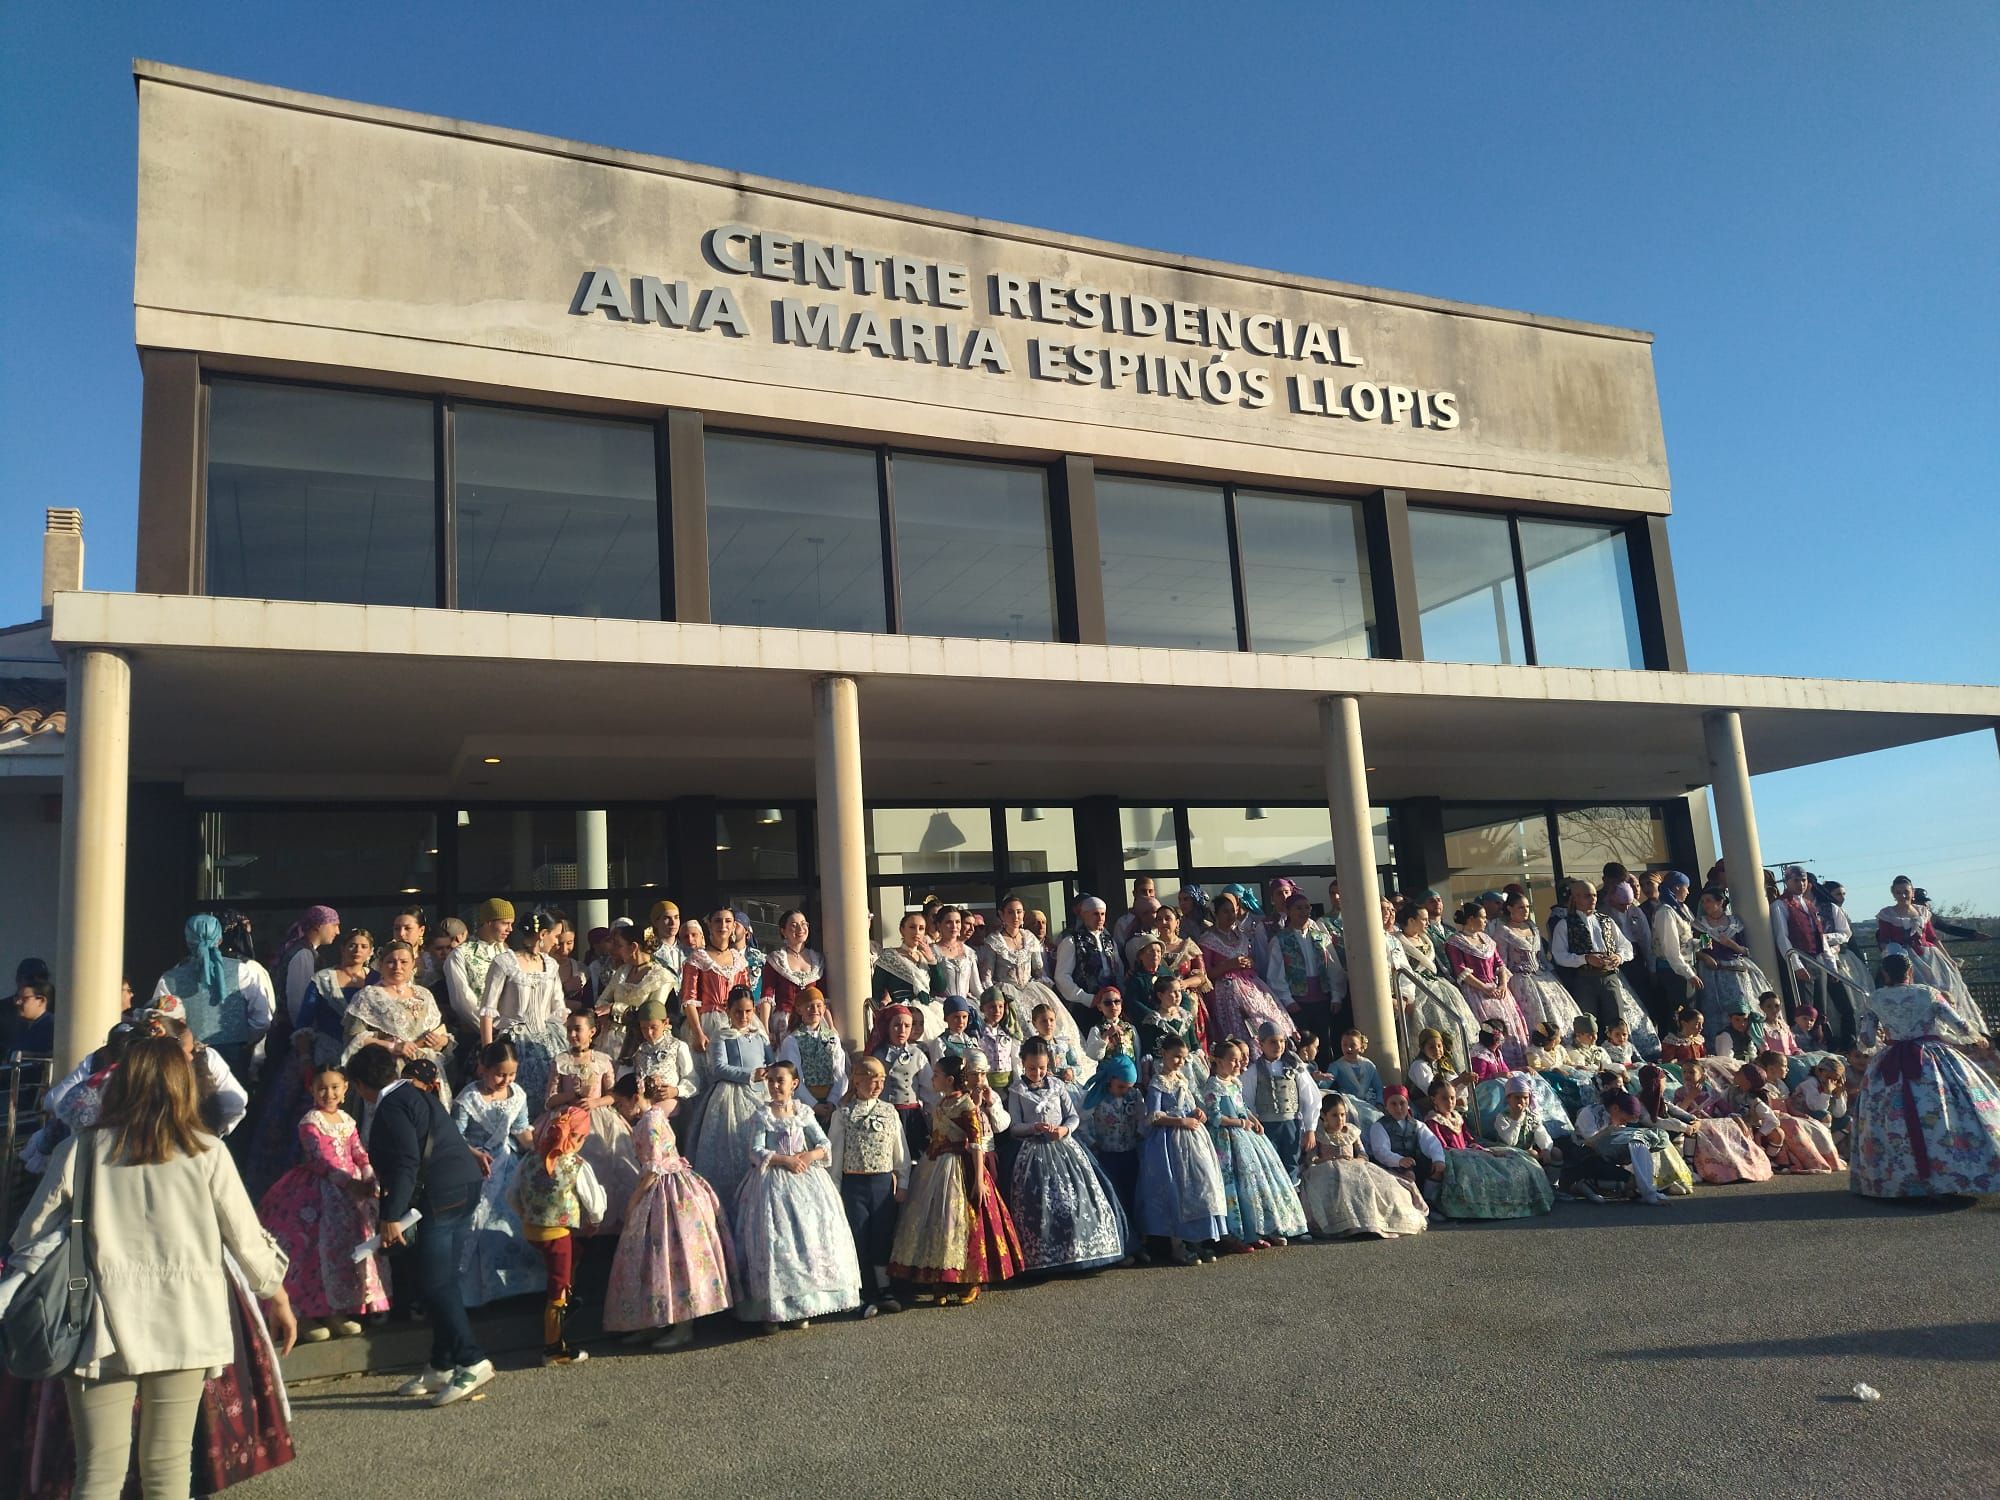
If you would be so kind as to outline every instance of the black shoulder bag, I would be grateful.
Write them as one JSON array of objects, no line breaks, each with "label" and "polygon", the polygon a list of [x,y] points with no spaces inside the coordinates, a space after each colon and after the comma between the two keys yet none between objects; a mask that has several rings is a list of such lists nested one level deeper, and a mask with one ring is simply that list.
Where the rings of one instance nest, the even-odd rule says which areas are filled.
[{"label": "black shoulder bag", "polygon": [[26,1278],[0,1318],[0,1338],[8,1371],[21,1380],[38,1381],[61,1377],[76,1368],[90,1324],[95,1298],[88,1257],[86,1211],[96,1154],[94,1132],[80,1132],[75,1138],[76,1165],[66,1248],[48,1258]]}]

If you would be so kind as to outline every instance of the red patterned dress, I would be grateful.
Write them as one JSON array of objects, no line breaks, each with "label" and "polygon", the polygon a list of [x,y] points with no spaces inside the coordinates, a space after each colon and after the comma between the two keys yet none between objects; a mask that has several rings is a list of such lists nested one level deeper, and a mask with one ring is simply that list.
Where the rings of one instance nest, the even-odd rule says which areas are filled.
[{"label": "red patterned dress", "polygon": [[933,1114],[928,1155],[916,1167],[907,1202],[898,1219],[891,1266],[891,1275],[920,1284],[970,1286],[1010,1279],[1021,1271],[1022,1255],[1014,1224],[999,1191],[992,1161],[983,1146],[989,1128],[982,1110],[965,1094],[943,1098]]}]

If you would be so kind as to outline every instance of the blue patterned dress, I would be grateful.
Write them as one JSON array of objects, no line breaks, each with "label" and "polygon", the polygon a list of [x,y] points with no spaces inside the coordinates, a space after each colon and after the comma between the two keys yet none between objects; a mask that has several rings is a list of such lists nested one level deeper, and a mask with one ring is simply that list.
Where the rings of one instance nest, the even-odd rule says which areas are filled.
[{"label": "blue patterned dress", "polygon": [[[1008,1090],[1010,1129],[1020,1144],[1013,1167],[1008,1198],[1021,1248],[1023,1270],[1092,1269],[1114,1264],[1128,1253],[1131,1233],[1113,1186],[1095,1159],[1074,1138],[1080,1118],[1070,1089],[1050,1076],[1037,1088],[1017,1079]],[[1030,1133],[1039,1125],[1065,1126],[1070,1133],[1059,1139]]]},{"label": "blue patterned dress", "polygon": [[795,1101],[788,1115],[778,1116],[768,1104],[759,1108],[744,1127],[752,1167],[736,1193],[732,1220],[737,1277],[736,1315],[745,1321],[789,1322],[858,1308],[862,1282],[857,1255],[838,1190],[830,1174],[817,1165],[797,1173],[773,1164],[773,1156],[831,1149],[828,1138],[808,1109]]},{"label": "blue patterned dress", "polygon": [[1155,1077],[1146,1090],[1147,1133],[1140,1166],[1139,1195],[1141,1229],[1147,1234],[1199,1242],[1222,1238],[1230,1232],[1225,1193],[1215,1151],[1206,1131],[1183,1129],[1155,1118],[1191,1119],[1197,1107],[1193,1090],[1184,1077]]},{"label": "blue patterned dress", "polygon": [[492,1163],[464,1241],[459,1277],[465,1306],[474,1307],[504,1298],[543,1291],[547,1273],[540,1252],[524,1238],[520,1218],[506,1200],[521,1160],[514,1137],[530,1128],[527,1096],[519,1083],[512,1084],[507,1094],[496,1099],[483,1095],[476,1083],[467,1087],[453,1103],[452,1116],[468,1145],[491,1155]]},{"label": "blue patterned dress", "polygon": [[1267,1138],[1248,1126],[1222,1127],[1221,1118],[1247,1119],[1252,1113],[1244,1102],[1240,1080],[1211,1078],[1202,1091],[1202,1107],[1208,1118],[1207,1131],[1215,1150],[1224,1189],[1229,1233],[1244,1242],[1297,1237],[1308,1233],[1306,1215],[1283,1162]]},{"label": "blue patterned dress", "polygon": [[1926,985],[1911,984],[1876,989],[1859,1020],[1863,1044],[1884,1041],[1855,1094],[1849,1185],[1857,1195],[1886,1198],[2000,1192],[2000,1092],[1986,1073],[1956,1049],[1979,1041],[1980,1032],[1943,993]]}]

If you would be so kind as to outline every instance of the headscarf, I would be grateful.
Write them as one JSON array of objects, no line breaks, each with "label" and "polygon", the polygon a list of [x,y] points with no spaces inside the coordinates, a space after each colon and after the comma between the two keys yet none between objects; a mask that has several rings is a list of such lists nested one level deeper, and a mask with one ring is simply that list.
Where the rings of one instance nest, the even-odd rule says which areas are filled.
[{"label": "headscarf", "polygon": [[1083,1105],[1086,1110],[1094,1108],[1108,1093],[1109,1084],[1115,1080],[1136,1085],[1138,1074],[1136,1063],[1130,1056],[1121,1053],[1107,1055],[1099,1064],[1084,1092]]},{"label": "headscarf", "polygon": [[[1745,996],[1740,996],[1730,1004],[1728,1015],[1745,1015],[1748,1019],[1749,1025],[1744,1037],[1745,1052],[1744,1061],[1763,1049],[1763,1039],[1765,1030],[1764,1019],[1759,1009]],[[1725,1024],[1725,1031],[1734,1039],[1734,1031]]]},{"label": "headscarf", "polygon": [[1231,896],[1236,899],[1246,914],[1253,915],[1262,915],[1259,896],[1248,886],[1240,882],[1226,885],[1223,893]]},{"label": "headscarf", "polygon": [[1692,922],[1692,917],[1686,905],[1685,894],[1691,887],[1692,882],[1686,874],[1678,871],[1671,871],[1661,880],[1660,889],[1662,900],[1686,921]]},{"label": "headscarf", "polygon": [[494,921],[512,921],[515,917],[515,911],[511,903],[504,898],[494,897],[479,904],[474,911],[475,927]]},{"label": "headscarf", "polygon": [[636,1025],[648,1021],[656,1021],[665,1022],[668,1018],[665,1005],[657,999],[648,999],[631,1012],[629,1019]]},{"label": "headscarf", "polygon": [[943,998],[941,1009],[947,1020],[952,1014],[964,1013],[968,1018],[965,1035],[973,1037],[983,1036],[984,1028],[982,1019],[977,1009],[966,996],[953,995]]},{"label": "headscarf", "polygon": [[288,929],[280,946],[281,967],[294,952],[305,945],[308,933],[321,926],[341,926],[339,912],[327,905],[312,905],[305,909],[300,916]]},{"label": "headscarf", "polygon": [[228,996],[223,958],[220,951],[222,932],[221,924],[215,916],[207,913],[198,913],[187,920],[184,927],[184,936],[189,953],[191,966],[199,970],[199,982],[210,998],[210,1003],[219,1006]]},{"label": "headscarf", "polygon": [[1300,889],[1296,882],[1289,877],[1279,877],[1272,884],[1273,891],[1281,907],[1289,904],[1292,899],[1300,894]]},{"label": "headscarf", "polygon": [[545,1117],[537,1135],[535,1144],[545,1172],[554,1175],[561,1158],[578,1150],[590,1131],[590,1112],[579,1106],[571,1106]]},{"label": "headscarf", "polygon": [[907,1016],[912,1024],[911,1041],[915,1042],[923,1036],[925,1021],[924,1011],[897,1003],[877,1010],[874,1023],[867,1040],[866,1050],[872,1053],[889,1044],[888,1030],[890,1021],[897,1015]]},{"label": "headscarf", "polygon": [[1504,1090],[1507,1095],[1524,1095],[1533,1097],[1533,1086],[1531,1080],[1523,1073],[1512,1073],[1505,1080]]}]

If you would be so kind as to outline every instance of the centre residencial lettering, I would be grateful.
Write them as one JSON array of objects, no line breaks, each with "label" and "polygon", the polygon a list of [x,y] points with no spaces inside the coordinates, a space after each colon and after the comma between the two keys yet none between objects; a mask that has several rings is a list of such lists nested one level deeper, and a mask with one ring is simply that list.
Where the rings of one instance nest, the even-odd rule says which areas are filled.
[{"label": "centre residencial lettering", "polygon": [[[741,223],[709,228],[700,241],[708,265],[729,277],[787,283],[805,294],[768,297],[764,325],[772,342],[839,355],[860,354],[1014,379],[1020,370],[1030,380],[1255,410],[1271,407],[1282,392],[1286,410],[1299,415],[1446,431],[1461,425],[1458,394],[1356,376],[1366,364],[1346,326],[994,271],[978,285],[984,308],[974,308],[975,278],[967,265],[791,236]],[[703,286],[596,266],[584,271],[570,304],[571,315],[668,330],[750,339],[754,325],[730,282]],[[1018,364],[1001,329],[1010,324],[1040,325],[1023,340],[1025,359]],[[857,307],[816,293],[868,300]],[[1263,361],[1305,367],[1284,372]]]}]

